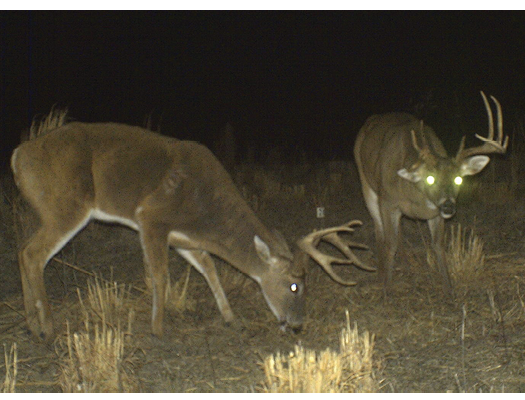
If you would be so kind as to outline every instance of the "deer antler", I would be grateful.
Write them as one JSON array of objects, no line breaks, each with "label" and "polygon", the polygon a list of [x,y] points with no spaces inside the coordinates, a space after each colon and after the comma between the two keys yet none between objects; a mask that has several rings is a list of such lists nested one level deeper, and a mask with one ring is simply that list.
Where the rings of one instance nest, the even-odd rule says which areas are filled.
[{"label": "deer antler", "polygon": [[[315,260],[328,274],[331,278],[342,285],[351,286],[356,285],[356,281],[347,281],[338,276],[334,271],[331,265],[332,263],[354,265],[359,268],[368,271],[375,271],[375,268],[369,267],[355,256],[349,247],[351,247],[368,250],[368,246],[359,243],[351,242],[345,242],[338,236],[338,232],[346,232],[353,233],[355,226],[361,226],[362,222],[357,220],[353,220],[340,226],[328,228],[320,231],[313,232],[297,242],[298,246],[307,254]],[[331,244],[344,254],[348,258],[341,258],[328,255],[323,253],[316,248],[321,239]]]},{"label": "deer antler", "polygon": [[424,123],[422,119],[420,122],[420,134],[422,143],[422,147],[419,146],[417,142],[417,135],[415,131],[411,129],[411,133],[412,143],[414,148],[418,153],[419,159],[426,163],[430,164],[435,163],[435,157],[432,153],[428,145],[428,141],[424,132]]},{"label": "deer antler", "polygon": [[484,154],[498,153],[502,154],[505,153],[508,145],[508,136],[503,136],[503,119],[501,106],[497,99],[493,96],[489,96],[496,105],[497,115],[498,136],[496,140],[494,140],[494,126],[492,110],[486,96],[483,91],[480,92],[484,102],[488,117],[488,137],[483,137],[477,134],[474,136],[484,142],[483,145],[466,149],[464,149],[465,137],[463,137],[456,158],[458,161],[473,155]]},{"label": "deer antler", "polygon": [[423,120],[420,121],[420,125],[421,139],[423,144],[423,148],[420,148],[417,142],[417,135],[415,131],[411,129],[411,134],[413,146],[419,153],[426,151],[428,148],[428,143],[424,134],[424,124]]}]

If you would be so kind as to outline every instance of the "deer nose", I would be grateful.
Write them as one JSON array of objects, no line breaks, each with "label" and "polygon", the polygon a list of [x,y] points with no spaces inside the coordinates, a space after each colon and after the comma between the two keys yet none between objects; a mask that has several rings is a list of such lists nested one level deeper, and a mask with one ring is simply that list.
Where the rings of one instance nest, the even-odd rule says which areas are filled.
[{"label": "deer nose", "polygon": [[281,331],[286,332],[287,330],[291,330],[294,334],[297,334],[301,332],[302,330],[302,321],[300,322],[291,323],[287,321],[283,322],[282,322],[280,327]]},{"label": "deer nose", "polygon": [[455,201],[451,199],[446,199],[445,201],[440,204],[440,213],[443,218],[448,219],[446,218],[451,218],[455,213],[456,212],[456,208]]}]

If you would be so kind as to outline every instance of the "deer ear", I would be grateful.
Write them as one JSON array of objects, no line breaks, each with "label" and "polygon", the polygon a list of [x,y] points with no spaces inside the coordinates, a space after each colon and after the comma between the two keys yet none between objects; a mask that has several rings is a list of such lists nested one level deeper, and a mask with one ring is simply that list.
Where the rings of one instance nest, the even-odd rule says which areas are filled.
[{"label": "deer ear", "polygon": [[273,233],[276,239],[277,239],[278,251],[279,254],[290,259],[293,259],[293,255],[290,249],[286,240],[280,231],[276,229],[273,229]]},{"label": "deer ear", "polygon": [[460,172],[461,176],[474,175],[478,173],[489,163],[490,159],[487,155],[478,155],[476,156],[469,157],[462,161],[460,168]]},{"label": "deer ear", "polygon": [[254,242],[256,250],[258,255],[261,259],[264,262],[268,264],[272,263],[273,259],[271,255],[270,250],[267,244],[257,235],[255,235],[254,238]]},{"label": "deer ear", "polygon": [[421,179],[421,174],[419,173],[419,169],[415,169],[414,171],[409,171],[405,168],[403,168],[399,170],[398,169],[397,174],[401,177],[409,181],[415,183],[419,182]]}]

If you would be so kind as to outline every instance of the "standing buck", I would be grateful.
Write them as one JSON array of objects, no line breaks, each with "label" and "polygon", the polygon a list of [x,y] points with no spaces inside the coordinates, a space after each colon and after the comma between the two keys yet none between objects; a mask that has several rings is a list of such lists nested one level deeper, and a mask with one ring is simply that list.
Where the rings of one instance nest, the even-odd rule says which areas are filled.
[{"label": "standing buck", "polygon": [[464,149],[465,137],[463,137],[458,151],[455,157],[449,159],[441,142],[432,129],[410,114],[402,113],[389,113],[370,117],[361,129],[355,142],[354,153],[361,181],[363,193],[367,207],[374,221],[379,257],[379,273],[383,280],[386,289],[391,281],[393,264],[399,239],[400,219],[402,215],[416,219],[427,220],[438,265],[446,286],[449,292],[452,288],[444,252],[444,220],[452,217],[456,211],[456,199],[463,176],[477,174],[491,161],[485,154],[505,152],[508,144],[508,137],[503,138],[503,127],[501,106],[497,100],[491,96],[497,110],[498,128],[497,139],[494,141],[494,128],[492,111],[485,95],[481,92],[488,116],[489,126],[487,138],[475,135],[485,143],[478,147]]},{"label": "standing buck", "polygon": [[[11,163],[17,186],[41,219],[39,229],[20,247],[19,258],[27,322],[32,332],[44,339],[53,338],[53,323],[44,285],[44,269],[48,261],[92,219],[125,225],[139,232],[146,268],[153,284],[152,332],[162,337],[166,287],[168,279],[168,247],[172,246],[206,278],[222,315],[227,322],[233,321],[234,316],[219,280],[211,254],[218,256],[255,280],[260,286],[270,308],[282,325],[297,328],[302,325],[304,310],[304,270],[309,253],[334,280],[347,285],[356,284],[338,277],[331,267],[331,263],[353,264],[366,269],[347,246],[360,246],[353,243],[343,243],[337,235],[337,231],[352,232],[358,221],[312,234],[298,242],[295,257],[281,236],[273,233],[264,226],[245,202],[228,174],[208,149],[194,142],[176,140],[136,127],[112,123],[92,124],[74,122],[60,127],[40,137],[21,144],[13,153]],[[347,258],[333,258],[322,254],[315,248],[320,240],[325,240],[338,247]]]}]

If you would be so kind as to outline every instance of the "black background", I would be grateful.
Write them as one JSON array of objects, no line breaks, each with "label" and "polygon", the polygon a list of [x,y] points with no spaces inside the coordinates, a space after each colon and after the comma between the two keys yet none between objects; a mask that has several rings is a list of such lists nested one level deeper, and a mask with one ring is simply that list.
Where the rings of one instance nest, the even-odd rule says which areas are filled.
[{"label": "black background", "polygon": [[0,123],[2,146],[1,160],[4,164],[18,142],[21,130],[28,127],[35,115],[49,112],[53,104],[69,107],[71,118],[87,122],[111,121],[142,125],[146,115],[152,113],[154,125],[160,123],[162,133],[186,139],[197,140],[211,146],[228,121],[233,125],[240,149],[253,145],[261,154],[277,145],[287,149],[302,147],[310,154],[328,159],[350,157],[353,138],[369,114],[391,111],[412,111],[435,128],[452,150],[462,134],[484,133],[486,118],[479,90],[495,95],[503,105],[508,133],[514,121],[524,116],[525,13],[519,11],[487,12],[340,11],[336,12],[236,12],[34,11],[0,12]]}]

